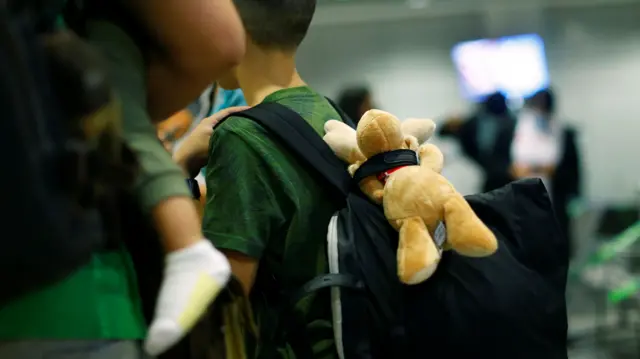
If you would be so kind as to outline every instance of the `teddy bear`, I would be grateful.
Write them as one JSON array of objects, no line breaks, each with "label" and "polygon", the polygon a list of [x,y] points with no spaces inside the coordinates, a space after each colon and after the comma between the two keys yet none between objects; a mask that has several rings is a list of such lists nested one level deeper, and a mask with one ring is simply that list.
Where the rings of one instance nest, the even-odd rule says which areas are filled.
[{"label": "teddy bear", "polygon": [[[436,129],[432,120],[409,119],[402,122],[392,114],[379,110],[370,110],[363,115],[355,130],[342,122],[333,120],[326,123],[324,140],[339,158],[349,164],[349,172],[353,177],[368,158],[396,150],[414,150],[420,164],[397,167],[376,175],[363,178],[359,183],[361,191],[374,202],[382,205],[388,222],[400,233],[397,254],[398,277],[404,284],[417,284],[426,280],[434,273],[441,258],[442,249],[451,249],[463,256],[482,257],[493,254],[497,249],[497,240],[492,231],[478,218],[464,198],[440,172],[443,168],[444,158],[442,153],[434,144],[426,143]],[[444,238],[441,249],[433,238]]]}]

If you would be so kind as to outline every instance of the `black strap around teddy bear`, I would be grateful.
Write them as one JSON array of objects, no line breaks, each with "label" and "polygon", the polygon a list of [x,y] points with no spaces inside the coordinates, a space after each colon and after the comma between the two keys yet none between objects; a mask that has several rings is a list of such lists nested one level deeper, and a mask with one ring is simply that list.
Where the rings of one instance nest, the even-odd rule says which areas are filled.
[{"label": "black strap around teddy bear", "polygon": [[358,184],[365,178],[371,176],[376,176],[380,181],[384,183],[389,175],[396,170],[408,166],[419,165],[419,160],[416,152],[408,149],[403,149],[399,150],[395,150],[374,155],[361,165],[355,173],[353,177],[354,183]]}]

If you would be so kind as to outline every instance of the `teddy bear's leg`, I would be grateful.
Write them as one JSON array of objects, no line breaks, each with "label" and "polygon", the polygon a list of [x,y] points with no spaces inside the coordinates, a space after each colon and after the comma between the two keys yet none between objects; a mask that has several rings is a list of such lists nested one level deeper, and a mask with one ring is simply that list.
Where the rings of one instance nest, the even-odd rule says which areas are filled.
[{"label": "teddy bear's leg", "polygon": [[446,223],[447,237],[447,241],[451,248],[460,254],[465,256],[476,257],[483,257],[493,254],[497,249],[497,239],[491,230],[478,218],[462,195],[456,194],[449,199],[444,205],[444,219]]},{"label": "teddy bear's leg", "polygon": [[440,254],[423,220],[419,216],[396,221],[399,232],[399,241],[397,253],[398,274],[399,278],[403,283],[412,285],[420,283],[429,278],[435,271],[438,265],[440,258]]},{"label": "teddy bear's leg", "polygon": [[437,173],[441,173],[444,163],[444,156],[438,147],[432,144],[428,143],[419,147],[418,151],[418,155],[420,159],[420,165],[423,167],[429,168]]}]

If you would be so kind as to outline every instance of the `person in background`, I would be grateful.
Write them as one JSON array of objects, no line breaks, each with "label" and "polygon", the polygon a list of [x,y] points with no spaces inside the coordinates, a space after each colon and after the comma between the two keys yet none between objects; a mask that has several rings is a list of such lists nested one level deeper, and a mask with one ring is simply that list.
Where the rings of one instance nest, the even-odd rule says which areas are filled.
[{"label": "person in background", "polygon": [[157,138],[156,123],[184,108],[214,80],[236,64],[242,58],[245,48],[242,24],[232,0],[164,0],[161,5],[141,0],[126,2],[134,17],[158,44],[160,48],[142,44],[113,22],[91,21],[86,28],[89,40],[108,56],[111,81],[123,107],[123,136],[139,159],[141,171],[137,193],[141,209],[151,217],[166,255],[163,279],[157,299],[154,318],[147,331],[145,350],[152,355],[161,354],[180,340],[203,313],[229,279],[230,269],[228,261],[202,234],[199,214],[193,202],[182,171],[175,163]]},{"label": "person in background", "polygon": [[226,90],[224,89],[218,89],[218,94],[216,100],[215,106],[213,108],[213,112],[209,114],[209,116],[224,109],[231,107],[246,106],[247,104],[241,89]]},{"label": "person in background", "polygon": [[96,6],[96,17],[85,22],[88,40],[104,55],[110,81],[122,108],[123,138],[137,156],[141,169],[135,192],[137,203],[155,225],[166,253],[164,280],[158,299],[155,318],[148,332],[142,312],[136,277],[129,251],[122,247],[96,252],[91,261],[67,278],[17,299],[0,307],[0,358],[53,358],[138,359],[144,356],[138,342],[146,338],[146,351],[153,355],[163,352],[185,334],[216,296],[216,290],[225,285],[230,273],[229,262],[203,237],[199,217],[180,169],[158,139],[154,120],[164,119],[186,106],[220,74],[236,64],[243,57],[245,40],[241,22],[231,0],[164,0],[160,2],[139,0],[126,2],[147,27],[153,30],[167,51],[164,55],[145,53],[133,34],[111,20],[104,20],[100,13],[101,8],[115,5],[116,1],[89,1],[85,3]]},{"label": "person in background", "polygon": [[371,92],[367,87],[350,87],[341,91],[339,95],[337,105],[356,125],[364,113],[373,108],[374,107]]},{"label": "person in background", "polygon": [[194,129],[201,120],[214,114],[224,109],[231,107],[246,106],[247,104],[241,89],[228,90],[221,88],[216,82],[203,92],[198,99],[189,105],[188,108],[194,116],[194,122],[189,132]]},{"label": "person in background", "polygon": [[501,93],[494,93],[486,98],[480,105],[478,111],[466,119],[455,118],[447,120],[439,130],[439,135],[453,137],[458,140],[465,156],[478,164],[484,174],[482,190],[484,192],[499,188],[511,182],[514,178],[510,170],[511,164],[511,144],[515,128],[515,117],[508,107],[506,97]]},{"label": "person in background", "polygon": [[581,180],[580,157],[576,139],[577,135],[575,129],[561,124],[555,116],[556,99],[552,89],[543,89],[532,96],[519,116],[511,148],[512,164],[511,172],[514,178],[522,178],[537,177],[542,179],[550,193],[558,220],[563,230],[570,239],[568,208],[571,201],[578,198],[581,193]]}]

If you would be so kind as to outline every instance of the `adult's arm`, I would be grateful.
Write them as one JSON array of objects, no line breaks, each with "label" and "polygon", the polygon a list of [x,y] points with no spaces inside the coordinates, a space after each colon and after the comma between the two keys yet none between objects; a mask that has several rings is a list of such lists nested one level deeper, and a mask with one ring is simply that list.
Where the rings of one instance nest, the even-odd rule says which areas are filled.
[{"label": "adult's arm", "polygon": [[138,198],[144,210],[149,211],[160,203],[172,197],[183,197],[189,200],[190,194],[184,180],[184,175],[179,167],[173,161],[171,157],[157,137],[156,127],[152,124],[146,110],[146,92],[144,66],[142,55],[131,38],[117,26],[105,21],[92,21],[87,26],[89,40],[100,50],[105,58],[109,72],[109,78],[121,105],[122,117],[123,138],[136,155],[141,167],[141,171],[135,189]]},{"label": "adult's arm", "polygon": [[244,54],[245,46],[245,37],[243,27],[232,0],[165,0],[159,1],[135,0],[133,4],[143,20],[163,47],[164,51],[160,54],[151,54],[148,72],[149,92],[149,110],[153,120],[161,120],[182,109],[197,98],[216,79],[234,66],[238,64]]},{"label": "adult's arm", "polygon": [[461,127],[464,125],[465,121],[463,118],[457,117],[449,117],[442,121],[441,124],[437,128],[437,135],[444,137],[452,137],[456,138],[459,136]]},{"label": "adult's arm", "polygon": [[231,117],[218,127],[211,140],[209,161],[206,170],[207,199],[203,221],[203,233],[219,249],[227,255],[234,274],[242,284],[248,294],[254,283],[259,261],[263,255],[269,240],[287,222],[286,205],[283,201],[286,197],[282,191],[282,179],[274,172],[265,159],[265,154],[257,148],[254,144],[264,140],[256,130],[255,124],[246,119]]}]

